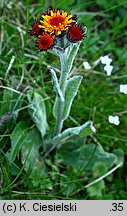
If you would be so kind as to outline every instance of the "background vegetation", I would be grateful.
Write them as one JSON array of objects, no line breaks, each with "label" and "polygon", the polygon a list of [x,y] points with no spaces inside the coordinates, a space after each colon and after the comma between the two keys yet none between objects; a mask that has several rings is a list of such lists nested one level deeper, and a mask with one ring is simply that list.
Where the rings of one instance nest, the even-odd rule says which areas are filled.
[{"label": "background vegetation", "polygon": [[[127,95],[119,93],[119,84],[127,84],[127,67],[126,63],[127,55],[127,33],[126,29],[127,17],[127,0],[112,0],[114,1],[102,0],[91,1],[85,0],[71,0],[65,1],[58,0],[54,1],[38,0],[39,1],[31,0],[22,1],[12,0],[0,0],[0,10],[1,16],[0,21],[1,25],[0,30],[0,134],[0,199],[52,199],[56,198],[61,199],[127,199],[127,165],[126,161],[127,153]],[[55,120],[52,114],[52,109],[55,96],[52,88],[51,77],[50,73],[47,69],[47,65],[51,65],[59,73],[59,59],[50,52],[41,53],[35,47],[33,38],[30,37],[28,33],[31,21],[36,20],[44,10],[47,10],[50,6],[63,9],[77,14],[81,24],[87,26],[88,32],[87,37],[82,43],[74,64],[72,73],[82,74],[84,78],[77,96],[76,97],[69,118],[65,123],[64,128],[80,125],[89,120],[93,120],[95,126],[97,131],[95,134],[88,136],[86,140],[87,144],[100,144],[106,152],[114,153],[118,156],[118,160],[124,162],[122,166],[102,181],[87,188],[84,187],[86,184],[107,172],[107,168],[101,162],[96,164],[92,163],[91,172],[87,171],[85,174],[79,169],[79,174],[70,166],[58,165],[61,158],[56,154],[56,159],[53,164],[53,159],[54,150],[46,160],[46,171],[42,173],[43,165],[39,169],[35,169],[34,162],[31,158],[29,172],[24,164],[27,163],[28,156],[22,158],[20,150],[13,160],[10,156],[10,150],[18,138],[18,143],[22,143],[23,133],[25,137],[28,129],[32,129],[35,126],[30,116],[27,108],[28,104],[28,100],[26,96],[28,90],[32,87],[40,92],[45,99],[48,121],[52,133],[54,128]],[[112,58],[113,72],[109,78],[104,70],[103,65],[99,62],[99,58],[108,54]],[[118,126],[108,123],[108,115],[118,115],[120,119],[120,123]],[[28,135],[40,143],[40,134],[36,128]],[[71,154],[77,144],[75,140],[73,144],[73,149],[68,149],[71,159],[72,165],[77,159],[75,154]],[[93,68],[92,70],[85,70],[83,66],[83,61],[88,61]],[[66,149],[62,149],[62,154],[67,155]],[[36,145],[32,155],[36,154]],[[90,148],[88,153],[94,152]],[[39,151],[42,152],[41,146]]]}]

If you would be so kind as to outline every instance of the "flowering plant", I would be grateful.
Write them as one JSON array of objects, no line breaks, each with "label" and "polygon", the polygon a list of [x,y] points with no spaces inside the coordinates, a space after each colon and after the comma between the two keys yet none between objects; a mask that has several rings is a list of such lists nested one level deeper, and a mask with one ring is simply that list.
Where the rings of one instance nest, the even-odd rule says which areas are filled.
[{"label": "flowering plant", "polygon": [[[52,77],[53,88],[56,94],[53,109],[53,114],[56,121],[54,132],[51,134],[47,116],[45,99],[43,98],[41,93],[34,89],[27,90],[27,94],[29,113],[35,125],[31,126],[26,121],[20,121],[13,130],[13,133],[17,135],[11,138],[11,148],[9,154],[9,160],[13,162],[21,150],[21,161],[26,172],[30,174],[32,184],[36,187],[40,187],[44,190],[54,190],[55,186],[57,191],[61,188],[60,194],[67,196],[71,195],[84,188],[88,188],[96,183],[100,183],[100,190],[104,189],[104,183],[103,178],[110,174],[122,164],[117,164],[117,158],[115,154],[108,153],[104,151],[101,145],[91,133],[96,131],[91,120],[81,125],[63,130],[63,126],[64,122],[69,116],[73,101],[78,92],[82,80],[82,76],[76,75],[72,75],[71,70],[77,53],[81,43],[86,35],[86,27],[83,28],[78,22],[77,16],[58,9],[56,10],[50,9],[43,13],[40,19],[31,25],[29,33],[35,40],[37,48],[42,52],[50,50],[59,57],[61,70],[59,75],[57,75],[55,70],[49,66],[48,67]],[[94,140],[95,144],[86,144],[88,135]],[[89,64],[85,62],[84,65],[89,69],[91,68]],[[115,168],[107,172],[114,164],[116,164]],[[91,177],[95,178],[100,177],[92,182],[91,181]],[[98,171],[95,174],[94,169]]]},{"label": "flowering plant", "polygon": [[[85,137],[91,133],[96,131],[91,120],[83,124],[83,125],[71,128],[68,128],[63,131],[63,123],[68,117],[70,113],[71,107],[74,99],[78,92],[78,90],[82,80],[82,76],[76,75],[70,76],[70,74],[73,64],[75,58],[80,46],[82,40],[85,38],[87,30],[85,26],[84,29],[78,22],[77,16],[58,9],[56,10],[50,9],[43,13],[40,19],[33,23],[28,33],[36,38],[36,45],[39,50],[43,52],[44,51],[50,50],[58,56],[60,60],[61,69],[59,79],[54,69],[48,66],[52,76],[52,81],[56,96],[53,109],[53,114],[56,119],[56,123],[53,136],[52,134],[47,140],[47,135],[49,130],[49,126],[47,121],[45,104],[42,100],[42,96],[37,92],[32,90],[28,91],[28,99],[31,106],[30,111],[31,116],[41,134],[43,141],[44,152],[45,150],[44,158],[48,157],[50,152],[54,150],[55,148],[61,152],[62,157],[65,162],[70,165],[71,154],[66,162],[66,158],[68,154],[67,148],[68,143],[73,142],[73,150],[77,151],[81,151],[85,155],[90,155],[90,152],[96,148],[94,145],[87,146],[86,144],[85,149],[80,150],[83,142],[84,144]],[[104,152],[102,148],[98,147],[98,154],[103,156],[105,163],[108,163],[109,168],[114,162],[116,158],[112,155],[108,154],[109,160],[108,162],[105,154],[104,158]],[[89,160],[83,159],[83,164],[87,164]],[[79,169],[79,164],[77,164],[75,169]],[[63,154],[65,148],[66,150],[66,155]],[[95,158],[95,162],[98,162],[99,159]],[[77,143],[79,143],[78,149],[77,147]],[[80,174],[83,172],[81,170]]]},{"label": "flowering plant", "polygon": [[[62,10],[56,9],[58,10],[49,9],[48,11],[43,13],[42,18],[36,22],[32,24],[32,26],[29,32],[31,36],[37,37],[36,44],[37,48],[41,51],[51,50],[60,58],[61,68],[60,79],[58,80],[56,73],[54,69],[49,67],[50,71],[51,71],[54,88],[56,92],[56,99],[54,105],[53,113],[56,119],[56,124],[54,132],[54,136],[60,135],[62,129],[64,120],[66,120],[69,115],[71,107],[73,100],[77,93],[83,76],[73,76],[72,78],[68,78],[68,74],[70,73],[74,59],[78,51],[81,42],[86,35],[86,27],[82,28],[78,22],[78,18],[75,14],[73,15],[66,12]],[[95,130],[93,126],[91,121],[81,127],[75,128],[75,133],[80,133],[76,131],[84,130],[89,125],[92,130]],[[73,129],[69,129],[68,133],[74,133],[74,127]],[[68,131],[64,131],[63,134],[66,132]]]}]

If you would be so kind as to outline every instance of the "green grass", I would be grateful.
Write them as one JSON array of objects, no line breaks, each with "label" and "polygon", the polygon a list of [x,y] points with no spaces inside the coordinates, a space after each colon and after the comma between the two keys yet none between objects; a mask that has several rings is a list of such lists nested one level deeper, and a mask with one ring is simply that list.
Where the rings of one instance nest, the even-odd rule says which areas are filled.
[{"label": "green grass", "polygon": [[[127,33],[126,29],[127,17],[127,4],[126,0],[121,0],[109,1],[105,0],[89,1],[78,0],[74,1],[62,1],[31,0],[23,1],[11,0],[1,1],[0,34],[0,138],[0,195],[1,199],[99,199],[127,199],[127,176],[126,172],[127,144],[127,95],[119,93],[119,84],[127,84],[127,66],[126,62],[127,56]],[[83,145],[80,154],[77,158],[75,149],[79,143],[84,143],[84,138],[76,139],[68,142],[65,150],[64,146],[60,151],[53,150],[43,162],[43,148],[42,141],[33,121],[28,112],[28,104],[27,94],[28,90],[32,88],[39,91],[44,98],[49,126],[52,134],[54,129],[55,120],[52,114],[53,103],[55,98],[55,93],[52,87],[50,72],[46,69],[49,64],[59,72],[59,59],[50,52],[41,53],[36,48],[33,40],[28,33],[30,27],[30,23],[38,18],[43,11],[47,10],[51,5],[55,8],[59,7],[67,11],[71,11],[77,14],[82,25],[87,26],[88,31],[87,36],[83,42],[75,60],[72,73],[83,75],[83,80],[77,95],[74,101],[69,118],[65,122],[64,129],[80,125],[89,120],[93,120],[96,129],[96,133],[87,137],[85,141],[88,144],[101,145],[106,152],[118,155],[118,161],[124,161],[122,166],[116,170],[102,181],[87,188],[83,187],[108,172],[107,167],[99,163],[94,166],[89,173],[80,161],[78,171],[72,166],[62,163],[62,158],[67,156],[74,157],[71,153],[72,150],[76,158],[72,158],[74,162],[80,160],[84,152]],[[40,168],[36,170],[34,164],[27,170],[28,159],[34,144],[30,144],[29,150],[23,160],[21,151],[18,152],[14,161],[10,159],[10,152],[13,139],[21,138],[21,143],[23,138],[22,134],[26,135],[26,131],[32,131],[31,134],[42,145],[39,149],[42,162]],[[93,70],[87,71],[83,68],[82,61],[88,61],[92,67],[97,59],[109,53],[112,59],[113,71],[110,77],[107,76],[102,64],[99,62]],[[120,124],[116,126],[108,122],[108,115],[118,115],[120,118]],[[26,123],[19,128],[18,136],[14,132],[14,128],[19,125],[20,120]],[[90,157],[94,157],[94,151],[92,151]],[[14,60],[10,68],[9,65],[12,59]]]}]

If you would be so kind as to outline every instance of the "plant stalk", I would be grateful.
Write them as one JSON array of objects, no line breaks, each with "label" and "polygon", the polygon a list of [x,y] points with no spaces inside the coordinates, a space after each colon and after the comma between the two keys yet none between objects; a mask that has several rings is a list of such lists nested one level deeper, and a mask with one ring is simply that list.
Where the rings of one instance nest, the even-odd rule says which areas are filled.
[{"label": "plant stalk", "polygon": [[[65,53],[64,53],[60,55],[61,71],[60,79],[59,84],[60,82],[60,88],[62,92],[64,99],[65,97],[65,92],[67,79],[68,71],[67,58]],[[61,131],[63,126],[63,117],[64,107],[65,101],[63,102],[59,96],[58,98],[58,116],[57,116],[55,128],[54,132],[54,136],[58,135]]]}]

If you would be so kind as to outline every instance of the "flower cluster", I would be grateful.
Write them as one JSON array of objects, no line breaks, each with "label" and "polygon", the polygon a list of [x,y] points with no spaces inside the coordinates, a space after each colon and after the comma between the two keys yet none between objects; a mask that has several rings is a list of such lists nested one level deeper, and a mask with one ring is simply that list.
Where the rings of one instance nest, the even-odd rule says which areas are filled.
[{"label": "flower cluster", "polygon": [[58,49],[58,48],[62,50],[69,46],[71,43],[75,43],[81,41],[85,36],[86,32],[86,28],[82,28],[80,24],[78,24],[77,17],[74,13],[74,15],[68,13],[63,10],[62,11],[58,9],[57,10],[49,9],[49,10],[43,13],[40,20],[39,20],[31,25],[31,29],[29,31],[29,35],[37,37],[36,44],[36,45],[40,50],[41,51],[45,51],[54,47]]}]

